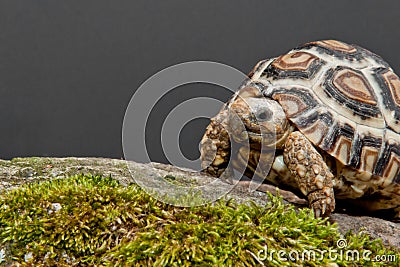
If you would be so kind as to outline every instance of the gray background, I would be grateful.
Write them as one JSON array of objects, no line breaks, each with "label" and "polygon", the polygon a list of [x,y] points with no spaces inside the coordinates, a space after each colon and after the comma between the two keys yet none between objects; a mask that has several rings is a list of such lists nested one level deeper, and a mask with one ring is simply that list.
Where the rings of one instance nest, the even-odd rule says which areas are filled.
[{"label": "gray background", "polygon": [[[359,44],[379,54],[391,64],[395,71],[399,74],[400,54],[400,1],[394,1],[288,1],[209,1],[81,1],[11,1],[0,1],[0,158],[22,156],[85,156],[122,157],[121,130],[125,109],[136,88],[154,73],[176,63],[195,60],[209,60],[228,64],[247,73],[258,60],[278,55],[306,41],[331,38]],[[184,100],[196,96],[205,96],[226,100],[231,93],[223,89],[202,84],[179,87],[159,103],[149,122],[150,154],[154,161],[165,161],[159,145],[160,122],[170,109]],[[208,121],[198,120],[185,127],[180,138],[182,150],[189,157],[198,157],[197,144]]]}]

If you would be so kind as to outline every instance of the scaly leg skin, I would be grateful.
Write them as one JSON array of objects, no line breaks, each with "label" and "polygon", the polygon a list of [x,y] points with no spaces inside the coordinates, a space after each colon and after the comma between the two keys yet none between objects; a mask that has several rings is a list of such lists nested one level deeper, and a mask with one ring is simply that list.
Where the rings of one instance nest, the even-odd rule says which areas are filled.
[{"label": "scaly leg skin", "polygon": [[227,118],[227,110],[222,109],[219,114],[212,118],[201,141],[201,164],[203,171],[214,177],[219,177],[227,179],[231,178],[233,174],[233,170],[227,167],[229,162],[230,154],[230,149],[231,145],[230,142],[229,135],[225,127]]},{"label": "scaly leg skin", "polygon": [[314,210],[315,217],[327,217],[335,209],[335,201],[332,180],[334,176],[331,172],[321,156],[306,137],[297,131],[290,134],[285,144],[284,155],[284,159],[285,163],[295,179],[301,191],[308,199],[310,207]]}]

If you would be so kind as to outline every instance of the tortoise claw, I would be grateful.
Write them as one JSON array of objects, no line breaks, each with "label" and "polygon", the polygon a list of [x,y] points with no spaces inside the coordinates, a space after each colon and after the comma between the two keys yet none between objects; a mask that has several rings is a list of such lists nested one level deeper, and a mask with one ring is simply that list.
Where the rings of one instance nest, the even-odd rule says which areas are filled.
[{"label": "tortoise claw", "polygon": [[311,203],[311,208],[313,209],[315,217],[318,218],[323,217],[327,217],[333,212],[334,208],[334,203],[332,206],[332,200],[329,198],[321,198]]},{"label": "tortoise claw", "polygon": [[321,216],[321,211],[322,210],[318,209],[313,208],[314,214],[314,215],[316,218],[320,218]]}]

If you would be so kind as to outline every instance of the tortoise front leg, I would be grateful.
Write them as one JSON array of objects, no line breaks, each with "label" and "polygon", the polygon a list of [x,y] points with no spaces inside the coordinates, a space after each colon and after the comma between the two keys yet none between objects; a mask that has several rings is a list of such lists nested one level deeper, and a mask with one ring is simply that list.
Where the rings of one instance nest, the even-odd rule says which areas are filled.
[{"label": "tortoise front leg", "polygon": [[284,161],[290,171],[295,179],[301,191],[308,199],[310,207],[313,209],[316,217],[326,217],[335,209],[335,201],[332,180],[334,176],[331,172],[321,156],[310,142],[304,135],[297,131],[290,134],[285,144],[284,155]]},{"label": "tortoise front leg", "polygon": [[230,156],[230,150],[231,146],[228,132],[226,131],[227,110],[222,109],[218,115],[211,119],[211,123],[209,124],[203,137],[201,141],[201,146],[200,150],[201,154],[201,164],[203,171],[215,177],[228,178],[233,174],[233,170],[227,168],[229,162]]}]

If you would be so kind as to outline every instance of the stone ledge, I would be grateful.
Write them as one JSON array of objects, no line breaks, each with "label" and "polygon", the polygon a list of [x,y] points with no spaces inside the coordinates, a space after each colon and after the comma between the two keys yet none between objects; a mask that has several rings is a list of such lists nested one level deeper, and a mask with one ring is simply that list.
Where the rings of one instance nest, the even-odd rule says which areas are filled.
[{"label": "stone ledge", "polygon": [[[192,170],[180,168],[174,166],[157,163],[145,164],[129,162],[132,172],[128,170],[126,161],[117,159],[99,158],[77,158],[73,157],[65,158],[18,158],[11,160],[0,160],[0,191],[8,190],[15,188],[23,184],[39,181],[43,181],[58,178],[62,178],[76,174],[83,173],[100,174],[106,176],[110,175],[124,185],[135,183],[135,175],[140,175],[141,179],[153,179],[148,181],[157,187],[154,178],[155,175],[161,177],[169,176],[174,178],[178,182],[194,185],[199,185],[212,182],[215,190],[224,190],[228,185],[221,180],[197,172]],[[385,244],[395,247],[400,248],[400,224],[378,218],[366,216],[354,216],[347,214],[339,213],[335,213],[331,215],[331,220],[338,223],[340,232],[345,233],[350,230],[356,233],[362,231],[367,233],[374,238],[381,238]],[[276,194],[276,187],[269,185],[262,185],[259,189],[260,191],[248,192],[248,182],[241,182],[228,193],[226,197],[235,199],[240,203],[248,203],[252,201],[260,205],[265,205],[268,199],[266,191]],[[284,198],[286,202],[291,203],[299,207],[306,207],[306,201],[298,197],[291,192],[280,189],[279,194]]]}]

